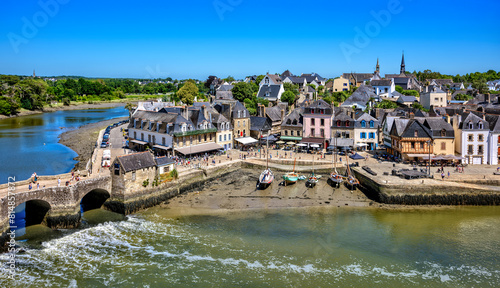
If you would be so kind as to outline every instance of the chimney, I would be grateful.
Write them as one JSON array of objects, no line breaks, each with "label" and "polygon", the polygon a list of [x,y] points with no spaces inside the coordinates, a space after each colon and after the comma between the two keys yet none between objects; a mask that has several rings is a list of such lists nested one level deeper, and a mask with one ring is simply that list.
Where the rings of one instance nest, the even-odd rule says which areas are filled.
[{"label": "chimney", "polygon": [[430,91],[428,91],[429,86],[427,86],[426,85],[425,90],[426,93]]},{"label": "chimney", "polygon": [[188,106],[186,105],[184,105],[184,118],[188,120],[189,120]]},{"label": "chimney", "polygon": [[485,118],[486,114],[487,113],[483,113],[482,118],[483,120],[487,120]]},{"label": "chimney", "polygon": [[284,109],[280,109],[281,115],[281,121],[283,121],[285,114],[285,113]]},{"label": "chimney", "polygon": [[484,96],[484,101],[488,103],[492,103],[491,102],[490,94],[489,93],[485,93]]},{"label": "chimney", "polygon": [[462,106],[461,109],[462,113],[465,113],[466,108],[464,107],[466,106]]},{"label": "chimney", "polygon": [[410,112],[409,114],[409,118],[412,119],[414,119],[415,115],[413,112]]},{"label": "chimney", "polygon": [[451,122],[450,123],[451,120],[449,115],[447,114],[445,115],[446,119],[446,122],[450,124]]}]

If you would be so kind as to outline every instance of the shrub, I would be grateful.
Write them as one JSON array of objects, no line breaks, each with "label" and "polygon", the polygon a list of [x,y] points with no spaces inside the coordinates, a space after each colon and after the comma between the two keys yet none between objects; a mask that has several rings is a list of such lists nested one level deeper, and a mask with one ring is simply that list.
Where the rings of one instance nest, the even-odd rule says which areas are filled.
[{"label": "shrub", "polygon": [[178,171],[175,169],[174,169],[170,172],[170,176],[175,179],[179,178],[178,177]]}]

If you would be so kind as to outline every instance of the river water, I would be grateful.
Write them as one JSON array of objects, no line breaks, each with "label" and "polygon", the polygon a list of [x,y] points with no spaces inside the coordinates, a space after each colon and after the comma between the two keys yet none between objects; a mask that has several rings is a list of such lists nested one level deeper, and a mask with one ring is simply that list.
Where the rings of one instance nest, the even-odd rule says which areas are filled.
[{"label": "river water", "polygon": [[0,120],[0,145],[1,149],[0,160],[0,184],[8,182],[8,177],[13,177],[17,180],[24,180],[29,178],[34,171],[39,175],[54,175],[69,172],[78,161],[73,160],[77,155],[74,151],[58,142],[58,136],[64,132],[86,124],[107,120],[119,117],[128,116],[128,111],[121,106],[116,108],[60,111],[19,117],[4,119]]},{"label": "river water", "polygon": [[[18,254],[16,280],[0,279],[1,287],[248,287],[500,287],[500,209],[496,207],[463,207],[434,210],[385,210],[374,208],[335,208],[331,207],[272,210],[256,210],[213,213],[206,215],[193,215],[174,210],[155,207],[118,221],[100,223],[81,230],[64,230],[50,240],[25,242],[20,245],[31,245],[24,254]],[[0,255],[1,262],[7,261],[8,254]]]}]

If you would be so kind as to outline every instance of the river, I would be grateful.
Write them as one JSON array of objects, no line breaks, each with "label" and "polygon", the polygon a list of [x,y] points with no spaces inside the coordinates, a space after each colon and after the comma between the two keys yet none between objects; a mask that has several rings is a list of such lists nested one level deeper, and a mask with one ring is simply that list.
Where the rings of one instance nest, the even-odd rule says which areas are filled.
[{"label": "river", "polygon": [[[51,239],[41,242],[37,240],[20,244],[34,246],[18,256],[16,280],[0,280],[2,287],[187,287],[500,287],[500,281],[500,209],[496,207],[461,207],[432,210],[385,210],[374,208],[359,208],[337,207],[220,212],[203,215],[186,214],[181,211],[154,207],[120,221],[106,222],[77,230],[63,230]],[[7,261],[8,254],[2,254],[0,260]]]},{"label": "river", "polygon": [[0,145],[1,149],[0,162],[0,184],[8,182],[8,177],[13,177],[17,180],[24,180],[29,178],[34,171],[39,175],[54,175],[69,172],[78,161],[73,160],[77,155],[74,151],[58,142],[58,136],[64,132],[78,127],[87,124],[120,117],[128,116],[128,111],[122,107],[102,109],[71,110],[61,111],[4,119],[0,120]]}]

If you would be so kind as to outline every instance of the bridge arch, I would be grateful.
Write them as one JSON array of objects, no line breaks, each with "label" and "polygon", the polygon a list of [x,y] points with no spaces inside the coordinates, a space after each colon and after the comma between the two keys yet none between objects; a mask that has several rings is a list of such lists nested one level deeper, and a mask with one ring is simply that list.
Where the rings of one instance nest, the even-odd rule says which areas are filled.
[{"label": "bridge arch", "polygon": [[101,208],[105,201],[110,198],[110,193],[106,190],[98,188],[90,191],[83,196],[80,202],[81,210],[83,212],[84,212],[95,209]]},{"label": "bridge arch", "polygon": [[38,199],[35,199],[20,203],[14,210],[15,216],[14,221],[10,223],[11,228],[18,231],[23,231],[16,236],[22,236],[24,233],[24,228],[34,225],[41,224],[44,222],[46,216],[51,208],[51,205],[46,201]]}]

